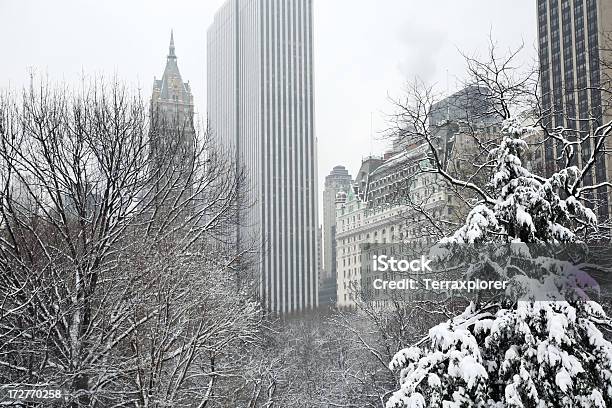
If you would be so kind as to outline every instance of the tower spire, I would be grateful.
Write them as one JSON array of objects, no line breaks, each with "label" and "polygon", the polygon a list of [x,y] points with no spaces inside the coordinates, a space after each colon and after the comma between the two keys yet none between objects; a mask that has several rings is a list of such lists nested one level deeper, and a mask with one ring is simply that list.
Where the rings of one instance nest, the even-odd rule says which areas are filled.
[{"label": "tower spire", "polygon": [[173,35],[173,31],[171,28],[171,35],[169,49],[169,53],[168,58],[176,58],[175,51],[174,40]]}]

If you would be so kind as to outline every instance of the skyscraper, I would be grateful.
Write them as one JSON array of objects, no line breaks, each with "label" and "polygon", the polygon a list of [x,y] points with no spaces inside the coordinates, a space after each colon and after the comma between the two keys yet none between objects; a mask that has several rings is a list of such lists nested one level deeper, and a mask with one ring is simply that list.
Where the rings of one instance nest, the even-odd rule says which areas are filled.
[{"label": "skyscraper", "polygon": [[463,88],[456,92],[433,104],[429,113],[429,125],[436,126],[448,121],[455,122],[464,122],[476,127],[482,127],[494,124],[499,123],[499,119],[494,115],[490,115],[492,104],[488,98],[485,90],[474,85]]},{"label": "skyscraper", "polygon": [[323,196],[323,253],[324,255],[322,271],[319,282],[320,287],[319,292],[319,299],[321,303],[335,304],[336,292],[336,243],[335,239],[336,227],[336,194],[341,191],[348,193],[351,188],[352,178],[344,166],[335,166],[327,177],[326,175]]},{"label": "skyscraper", "polygon": [[217,12],[207,34],[207,108],[209,125],[218,143],[247,172],[241,202],[254,205],[239,214],[241,226],[237,236],[237,246],[244,237],[254,236],[261,241],[260,270],[260,293],[263,303],[269,310],[282,313],[296,312],[317,306],[317,234],[316,149],[314,137],[312,23],[312,0],[228,0]]},{"label": "skyscraper", "polygon": [[[593,133],[598,126],[612,118],[610,107],[603,89],[610,89],[610,60],[612,32],[612,3],[608,0],[537,0],[539,55],[542,105],[545,115],[545,125],[550,128],[559,127],[574,129],[575,133],[569,137]],[[585,181],[589,184],[593,184],[612,179],[612,157],[602,155]],[[560,152],[560,146],[549,139],[545,146],[544,153],[546,174],[550,174],[555,171],[555,158]],[[580,145],[576,164],[582,164],[590,155],[594,146],[591,139]],[[606,189],[602,187],[596,193],[600,202],[599,215],[604,217],[608,215],[609,197],[606,193]]]}]

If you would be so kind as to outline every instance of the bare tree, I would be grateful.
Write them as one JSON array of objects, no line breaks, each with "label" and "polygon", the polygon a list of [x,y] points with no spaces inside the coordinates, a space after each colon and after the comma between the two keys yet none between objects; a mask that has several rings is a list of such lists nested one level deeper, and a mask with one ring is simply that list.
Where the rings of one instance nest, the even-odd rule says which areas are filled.
[{"label": "bare tree", "polygon": [[0,377],[4,384],[35,384],[66,389],[66,400],[73,406],[135,405],[140,406],[191,406],[193,401],[201,401],[202,407],[212,400],[219,374],[216,363],[230,352],[229,345],[253,341],[257,334],[258,308],[245,290],[232,295],[235,274],[230,274],[240,254],[230,252],[224,235],[235,218],[239,179],[235,165],[214,150],[208,133],[198,134],[177,126],[159,128],[154,113],[152,122],[139,94],[134,94],[115,81],[108,85],[99,79],[77,91],[33,82],[19,98],[7,92],[0,98],[0,301]]}]

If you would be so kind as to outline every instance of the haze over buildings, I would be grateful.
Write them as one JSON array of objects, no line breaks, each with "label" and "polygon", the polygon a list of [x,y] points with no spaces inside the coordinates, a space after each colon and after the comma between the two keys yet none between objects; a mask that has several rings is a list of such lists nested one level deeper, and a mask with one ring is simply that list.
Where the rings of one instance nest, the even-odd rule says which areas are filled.
[{"label": "haze over buildings", "polygon": [[[454,90],[464,71],[464,62],[457,50],[484,55],[488,43],[487,34],[491,33],[500,46],[513,47],[524,41],[525,47],[520,60],[528,65],[536,56],[536,8],[533,1],[495,2],[488,0],[470,0],[469,6],[455,0],[418,1],[413,0],[322,0],[313,2],[314,84],[317,102],[314,106],[319,165],[319,191],[323,190],[324,178],[333,166],[341,163],[354,174],[364,156],[384,150],[384,141],[378,140],[379,132],[386,128],[386,114],[391,113],[387,95],[400,95],[406,80],[418,77],[442,89]],[[0,1],[0,14],[3,18],[0,35],[3,39],[18,36],[19,41],[4,41],[5,56],[1,68],[0,84],[18,90],[29,83],[29,68],[54,80],[79,87],[84,72],[89,77],[102,73],[108,78],[115,74],[132,86],[143,88],[146,97],[150,96],[151,77],[159,74],[159,56],[167,53],[168,33],[173,28],[179,51],[181,74],[189,79],[195,103],[196,123],[206,124],[206,29],[224,0],[174,0],[171,7],[163,0],[100,1],[86,0],[56,0],[52,1]],[[414,16],[436,16],[416,20]],[[56,24],[69,19],[70,24]],[[369,126],[373,117],[372,134]]]}]

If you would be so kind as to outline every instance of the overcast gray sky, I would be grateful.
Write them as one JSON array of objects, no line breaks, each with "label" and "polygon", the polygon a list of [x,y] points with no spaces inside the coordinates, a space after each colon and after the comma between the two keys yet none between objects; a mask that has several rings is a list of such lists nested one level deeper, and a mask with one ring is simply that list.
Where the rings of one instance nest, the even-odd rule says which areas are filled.
[{"label": "overcast gray sky", "polygon": [[[314,0],[316,134],[318,142],[320,188],[326,174],[337,164],[345,165],[353,176],[357,172],[362,157],[371,153],[380,154],[386,146],[376,135],[384,128],[385,113],[392,112],[386,95],[399,95],[406,80],[417,77],[437,85],[441,91],[456,89],[457,79],[462,77],[464,65],[458,49],[471,53],[485,51],[490,31],[501,47],[514,47],[524,42],[523,62],[529,63],[535,58],[536,6],[534,0]],[[151,92],[153,77],[162,75],[168,48],[170,28],[174,29],[179,67],[184,80],[191,83],[197,110],[204,120],[205,106],[206,30],[222,0],[0,0],[0,87],[19,88],[27,82],[29,67],[57,81],[78,82],[82,73],[112,75],[141,88],[144,96]],[[374,140],[370,130],[371,116]]]}]

